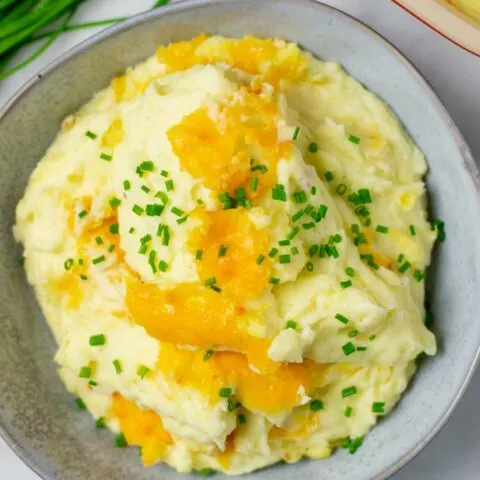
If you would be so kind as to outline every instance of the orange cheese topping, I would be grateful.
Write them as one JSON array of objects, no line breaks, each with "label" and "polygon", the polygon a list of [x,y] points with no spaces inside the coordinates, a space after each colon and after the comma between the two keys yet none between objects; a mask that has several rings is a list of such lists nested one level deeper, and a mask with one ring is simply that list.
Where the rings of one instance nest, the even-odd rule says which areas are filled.
[{"label": "orange cheese topping", "polygon": [[226,346],[238,351],[246,353],[252,362],[260,369],[269,364],[267,353],[269,342],[266,340],[249,335],[247,328],[250,319],[246,314],[244,308],[238,306],[225,296],[219,294],[204,286],[191,284],[181,284],[172,289],[162,290],[155,285],[127,280],[126,305],[135,322],[143,326],[150,335],[160,341],[177,344],[194,345],[203,348],[210,348],[216,346]]},{"label": "orange cheese topping", "polygon": [[268,83],[277,84],[283,79],[293,81],[301,79],[306,69],[307,58],[296,45],[286,47],[271,39],[264,39],[248,36],[242,39],[225,39],[209,46],[204,43],[209,40],[206,35],[200,35],[188,41],[174,43],[165,47],[161,47],[156,51],[159,62],[165,63],[170,72],[184,70],[198,64],[213,64],[222,62],[255,75],[261,75]]},{"label": "orange cheese topping", "polygon": [[[197,261],[197,270],[202,283],[209,278],[215,277],[216,283],[222,290],[222,294],[237,302],[244,300],[256,298],[264,292],[268,285],[270,270],[270,262],[267,257],[259,266],[255,260],[262,254],[266,254],[268,246],[268,233],[266,229],[257,229],[249,218],[247,210],[241,208],[232,210],[221,210],[204,213],[205,221],[192,237],[193,251],[199,249],[203,252],[201,261]],[[223,256],[218,256],[222,248],[226,249]]]},{"label": "orange cheese topping", "polygon": [[298,390],[302,386],[308,391],[313,377],[320,375],[325,367],[308,362],[301,364],[282,364],[274,371],[266,373],[258,373],[252,370],[246,357],[240,353],[230,352],[216,352],[206,361],[204,357],[204,352],[196,351],[182,350],[171,344],[162,344],[159,355],[158,366],[161,372],[168,378],[182,386],[186,386],[196,389],[208,397],[212,404],[219,400],[219,390],[224,387],[231,387],[234,391],[235,399],[249,410],[271,414],[288,411],[298,404],[299,400]]},{"label": "orange cheese topping", "polygon": [[229,192],[233,194],[236,188],[247,187],[249,179],[258,174],[251,172],[251,159],[259,158],[259,162],[267,166],[268,172],[259,176],[259,187],[255,192],[249,191],[249,197],[255,199],[275,183],[277,162],[283,158],[288,158],[291,152],[292,142],[279,142],[277,124],[279,113],[273,99],[269,101],[260,96],[261,91],[242,88],[236,101],[221,112],[225,120],[221,129],[210,117],[206,109],[200,109],[184,117],[181,122],[168,130],[167,135],[173,150],[179,159],[182,168],[196,178],[202,179],[204,184],[218,193]]},{"label": "orange cheese topping", "polygon": [[168,445],[174,444],[172,438],[168,431],[163,426],[162,419],[158,414],[151,410],[142,410],[134,403],[126,399],[118,393],[113,395],[112,402],[112,415],[118,419],[121,431],[125,437],[129,445],[137,445],[141,447],[141,452],[142,460],[145,466],[150,466],[162,459]]}]

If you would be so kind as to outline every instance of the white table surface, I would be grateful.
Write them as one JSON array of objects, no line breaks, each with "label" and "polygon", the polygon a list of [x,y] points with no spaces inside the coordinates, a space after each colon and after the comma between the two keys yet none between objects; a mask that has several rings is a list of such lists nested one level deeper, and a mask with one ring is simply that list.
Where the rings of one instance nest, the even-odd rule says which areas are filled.
[{"label": "white table surface", "polygon": [[[388,0],[325,0],[325,2],[343,10],[367,23],[397,46],[422,72],[432,84],[467,140],[476,159],[480,162],[480,59],[468,54],[433,32]],[[456,410],[444,428],[426,449],[406,467],[394,476],[393,480],[472,480],[480,478],[480,416],[478,406],[480,395],[480,370],[477,370],[471,384]],[[0,84],[0,106],[4,103],[24,82],[57,56],[95,32],[95,30],[67,33],[41,57],[28,67]],[[153,4],[154,0],[90,0],[77,12],[76,21],[83,21],[135,14],[147,9]],[[0,439],[0,478],[7,480],[39,480],[38,476],[29,470]]]}]

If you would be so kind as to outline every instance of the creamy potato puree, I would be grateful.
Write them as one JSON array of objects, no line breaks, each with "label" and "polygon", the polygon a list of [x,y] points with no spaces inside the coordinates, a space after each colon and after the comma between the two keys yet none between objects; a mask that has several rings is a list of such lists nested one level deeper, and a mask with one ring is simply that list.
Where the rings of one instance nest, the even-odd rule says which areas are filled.
[{"label": "creamy potato puree", "polygon": [[17,209],[16,237],[24,246],[26,272],[58,343],[59,373],[81,408],[87,407],[100,427],[107,426],[116,433],[117,446],[139,445],[145,466],[164,461],[181,472],[218,470],[237,475],[283,460],[292,463],[303,457],[324,458],[340,445],[354,453],[375,421],[392,410],[415,370],[415,358],[423,352],[432,356],[436,350],[434,335],[424,326],[424,278],[435,236],[426,216],[425,159],[387,106],[334,63],[322,62],[281,39],[201,37],[159,48],[156,55],[117,78],[63,124],[60,133],[32,175],[25,194]]},{"label": "creamy potato puree", "polygon": [[480,23],[480,0],[444,0],[449,4],[459,11]]}]

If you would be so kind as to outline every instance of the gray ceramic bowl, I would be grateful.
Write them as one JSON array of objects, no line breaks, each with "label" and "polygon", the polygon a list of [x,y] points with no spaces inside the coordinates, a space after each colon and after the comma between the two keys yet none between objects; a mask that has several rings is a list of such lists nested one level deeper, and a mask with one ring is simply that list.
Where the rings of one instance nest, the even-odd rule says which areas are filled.
[{"label": "gray ceramic bowl", "polygon": [[479,297],[477,285],[480,272],[480,215],[477,172],[467,147],[438,98],[409,62],[379,36],[355,20],[331,8],[305,0],[216,0],[181,3],[139,16],[82,44],[38,75],[4,108],[0,115],[0,433],[23,460],[45,479],[124,480],[135,478],[168,480],[182,477],[163,465],[143,471],[134,449],[114,449],[112,436],[107,432],[96,432],[89,416],[78,411],[56,374],[53,358],[55,345],[24,276],[19,260],[21,254],[11,235],[15,206],[22,194],[29,175],[54,137],[62,119],[89,99],[94,92],[106,86],[111,78],[127,67],[152,54],[158,44],[189,38],[201,32],[238,36],[246,34],[282,37],[297,42],[321,58],[339,61],[352,74],[391,105],[426,155],[431,167],[428,180],[433,215],[445,219],[447,227],[447,240],[438,251],[430,276],[432,305],[436,318],[435,328],[440,344],[439,355],[425,363],[398,408],[375,428],[355,456],[340,452],[325,461],[305,461],[295,465],[274,467],[245,478],[278,479],[366,479],[387,477],[403,465],[424,447],[447,419],[463,392],[475,366],[480,342],[480,324],[477,320]]}]

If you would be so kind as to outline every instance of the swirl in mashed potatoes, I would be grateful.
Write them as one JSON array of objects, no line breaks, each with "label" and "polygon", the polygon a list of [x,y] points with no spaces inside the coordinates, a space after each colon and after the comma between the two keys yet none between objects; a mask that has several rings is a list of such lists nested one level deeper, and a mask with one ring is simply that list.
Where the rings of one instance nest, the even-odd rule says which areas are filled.
[{"label": "swirl in mashed potatoes", "polygon": [[279,461],[295,462],[304,456],[317,459],[329,456],[338,445],[355,451],[379,417],[391,412],[415,370],[415,359],[420,353],[435,354],[435,339],[424,323],[424,278],[435,236],[427,219],[424,177],[426,160],[386,105],[333,63],[319,61],[289,42],[248,37],[241,40],[201,36],[157,49],[157,55],[124,73],[62,125],[62,130],[38,166],[17,209],[16,237],[24,246],[26,271],[58,344],[59,374],[81,407],[87,406],[100,427],[107,426],[117,434],[117,446],[138,445],[145,465],[165,462],[181,472],[218,470],[231,474],[245,473]]}]

